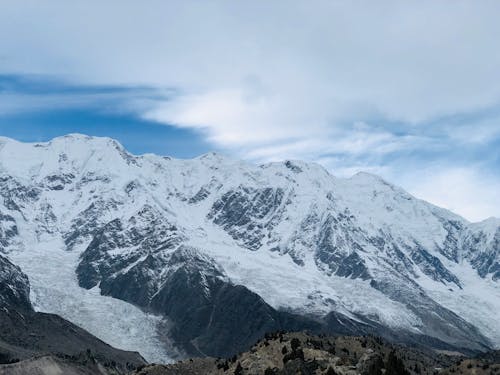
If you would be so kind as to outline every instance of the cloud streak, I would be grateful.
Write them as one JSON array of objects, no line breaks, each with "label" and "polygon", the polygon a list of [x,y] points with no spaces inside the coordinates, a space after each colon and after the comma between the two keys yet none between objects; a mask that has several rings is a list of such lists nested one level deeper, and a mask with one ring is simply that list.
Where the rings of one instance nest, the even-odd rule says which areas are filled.
[{"label": "cloud streak", "polygon": [[[41,6],[35,1],[5,1],[0,16],[0,73],[49,75],[80,85],[143,86],[155,91],[155,96],[125,95],[109,105],[131,111],[143,119],[199,131],[218,149],[256,161],[296,158],[321,162],[335,173],[345,174],[359,170],[372,170],[433,202],[444,202],[446,181],[468,178],[483,179],[500,191],[499,180],[487,176],[498,174],[500,87],[500,51],[497,47],[499,3],[494,1],[409,1],[405,2],[317,1],[258,1],[248,2],[150,1],[141,4],[132,1],[72,2],[54,0]],[[465,197],[466,193],[492,197],[471,186],[453,198],[453,209],[473,219],[500,214],[500,202],[478,204]],[[444,187],[431,192],[432,179],[436,179]],[[31,98],[17,96],[12,102],[20,103]],[[54,93],[53,98],[63,103],[65,99]],[[419,182],[427,178],[430,185],[425,187]],[[82,97],[73,93],[73,101]],[[83,101],[93,100],[84,94]]]}]

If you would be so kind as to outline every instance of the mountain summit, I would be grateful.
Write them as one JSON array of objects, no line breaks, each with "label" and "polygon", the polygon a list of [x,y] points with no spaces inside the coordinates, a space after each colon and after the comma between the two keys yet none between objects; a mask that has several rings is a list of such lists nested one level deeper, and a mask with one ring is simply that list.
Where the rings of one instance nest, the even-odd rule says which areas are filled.
[{"label": "mountain summit", "polygon": [[[500,222],[496,218],[473,224],[457,215],[416,198],[376,176],[361,172],[348,179],[336,178],[318,164],[292,161],[257,166],[211,153],[188,161],[152,155],[133,156],[113,139],[70,135],[42,143],[22,143],[4,138],[0,141],[0,251],[27,274],[32,285],[31,299],[37,310],[58,313],[118,347],[132,349],[148,338],[140,336],[158,334],[144,354],[148,359],[187,354],[224,355],[245,349],[266,331],[280,329],[304,329],[350,333],[377,333],[398,341],[425,342],[437,347],[476,350],[500,346],[500,328],[497,317],[500,305]],[[110,319],[124,329],[107,329],[106,310],[116,312]],[[140,333],[130,335],[131,318],[142,322]],[[177,349],[165,352],[165,339]],[[75,306],[74,294],[82,295],[79,306]],[[118,312],[126,307],[128,315]]]}]

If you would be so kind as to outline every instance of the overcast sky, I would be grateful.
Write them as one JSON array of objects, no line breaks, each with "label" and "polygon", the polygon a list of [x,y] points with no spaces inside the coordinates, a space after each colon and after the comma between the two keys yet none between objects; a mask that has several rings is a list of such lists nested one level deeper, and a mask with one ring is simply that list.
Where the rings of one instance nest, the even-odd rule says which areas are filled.
[{"label": "overcast sky", "polygon": [[338,176],[348,176],[360,170],[376,173],[421,198],[454,211],[473,221],[500,215],[500,1],[204,1],[111,1],[21,1],[0,0],[0,133],[23,140],[42,140],[71,131],[116,137],[135,153],[154,152],[187,158],[209,150],[217,150],[233,156],[257,162],[288,159],[300,159],[319,162]]}]

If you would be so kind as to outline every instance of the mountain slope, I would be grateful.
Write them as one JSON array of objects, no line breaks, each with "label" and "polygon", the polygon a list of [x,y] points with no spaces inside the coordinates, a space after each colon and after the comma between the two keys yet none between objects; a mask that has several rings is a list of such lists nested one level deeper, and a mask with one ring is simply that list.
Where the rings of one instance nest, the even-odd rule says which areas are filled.
[{"label": "mountain slope", "polygon": [[[376,176],[360,173],[348,179],[338,179],[316,164],[292,161],[257,166],[229,159],[217,154],[208,154],[192,160],[179,160],[153,155],[133,156],[112,139],[70,135],[46,143],[24,144],[7,139],[0,140],[0,194],[4,201],[0,205],[0,243],[4,252],[26,271],[31,280],[41,279],[39,266],[31,261],[34,249],[46,252],[53,261],[63,258],[81,287],[127,301],[164,316],[171,337],[187,351],[200,350],[200,342],[211,343],[217,330],[210,331],[211,318],[223,322],[232,316],[220,306],[230,301],[218,292],[237,290],[244,295],[257,295],[255,311],[266,305],[277,314],[284,311],[302,319],[302,324],[325,326],[328,314],[334,311],[345,327],[366,327],[426,337],[458,347],[476,350],[500,345],[500,328],[495,317],[500,308],[499,263],[500,224],[497,218],[473,224],[450,212],[415,198]],[[198,329],[182,337],[174,333],[183,321],[174,307],[184,296],[213,303],[213,311],[195,314],[198,325],[208,316],[208,330]],[[226,337],[217,337],[219,354],[233,349]],[[84,327],[94,320],[91,314],[78,321]],[[61,292],[62,286],[56,283],[53,291],[45,290],[44,295]],[[55,303],[42,303],[44,311],[53,311]],[[75,313],[65,308],[67,319]],[[153,325],[159,322],[144,316]]]},{"label": "mountain slope", "polygon": [[54,361],[61,361],[66,363],[63,367],[78,367],[81,374],[90,374],[89,366],[85,366],[83,362],[92,360],[92,367],[100,366],[102,374],[113,373],[123,373],[133,369],[145,363],[141,356],[136,353],[120,351],[111,347],[80,328],[56,315],[37,312],[34,311],[29,300],[29,284],[27,276],[17,267],[0,255],[0,374],[7,373],[35,373],[28,370],[29,365],[17,362],[21,360],[28,360],[32,362],[34,357],[49,356]]}]

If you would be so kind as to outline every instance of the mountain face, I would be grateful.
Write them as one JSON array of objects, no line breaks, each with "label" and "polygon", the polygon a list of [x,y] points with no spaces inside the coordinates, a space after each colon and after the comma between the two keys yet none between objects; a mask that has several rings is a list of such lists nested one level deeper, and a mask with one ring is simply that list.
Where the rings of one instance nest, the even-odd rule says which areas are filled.
[{"label": "mountain face", "polygon": [[[500,220],[494,218],[474,224],[452,213],[418,199],[374,175],[359,173],[348,179],[338,179],[316,164],[293,161],[256,166],[209,153],[193,160],[179,160],[153,155],[134,156],[112,139],[70,135],[45,143],[25,144],[4,138],[0,142],[0,250],[27,274],[33,285],[32,299],[36,309],[58,313],[119,347],[143,346],[152,353],[149,358],[175,357],[174,347],[186,354],[226,355],[246,348],[268,330],[297,329],[384,334],[398,340],[406,339],[472,350],[500,347],[500,328],[497,317],[500,305]],[[145,323],[134,334],[126,333],[132,318]],[[118,312],[126,307],[130,314]],[[92,300],[92,309],[84,304]],[[125,336],[134,340],[124,343]]]},{"label": "mountain face", "polygon": [[[29,299],[30,288],[28,278],[20,269],[4,257],[0,255],[0,374],[21,374],[46,373],[40,370],[52,366],[52,370],[60,368],[66,370],[59,373],[76,374],[108,374],[125,373],[146,363],[138,353],[126,352],[112,348],[82,329],[56,315],[43,313],[34,311]],[[44,355],[43,360],[33,359]]]}]

